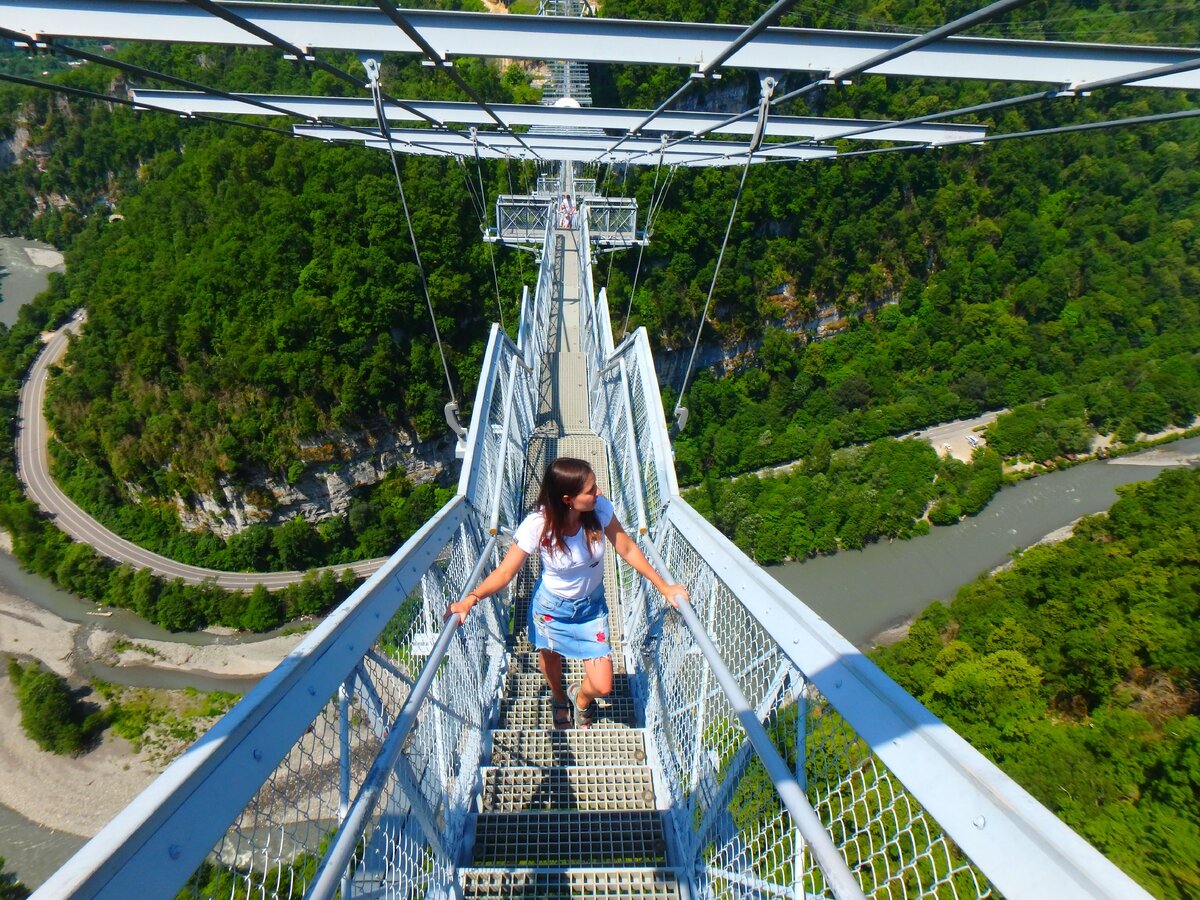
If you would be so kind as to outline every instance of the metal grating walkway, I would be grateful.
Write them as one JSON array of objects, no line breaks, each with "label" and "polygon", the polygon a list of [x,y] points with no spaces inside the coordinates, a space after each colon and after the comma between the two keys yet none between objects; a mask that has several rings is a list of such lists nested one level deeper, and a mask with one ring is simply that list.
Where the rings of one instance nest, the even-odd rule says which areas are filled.
[{"label": "metal grating walkway", "polygon": [[[460,870],[464,898],[679,898],[680,892],[675,872],[667,866],[666,824],[656,797],[639,710],[635,709],[624,665],[619,609],[611,609],[610,626],[614,649],[614,691],[600,702],[600,717],[589,730],[553,728],[550,695],[524,631],[533,578],[526,576],[520,581],[508,673],[493,736],[489,764],[482,768],[480,808],[476,819],[472,867]],[[547,462],[564,454],[585,459],[593,466],[602,492],[610,489],[607,446],[589,427],[585,364],[579,334],[579,267],[574,235],[567,230],[556,233],[556,287],[536,432],[527,449],[525,497],[531,504]],[[610,596],[615,596],[616,564],[611,547],[606,550],[605,579]],[[581,680],[582,663],[567,660],[563,668],[567,684]]]}]

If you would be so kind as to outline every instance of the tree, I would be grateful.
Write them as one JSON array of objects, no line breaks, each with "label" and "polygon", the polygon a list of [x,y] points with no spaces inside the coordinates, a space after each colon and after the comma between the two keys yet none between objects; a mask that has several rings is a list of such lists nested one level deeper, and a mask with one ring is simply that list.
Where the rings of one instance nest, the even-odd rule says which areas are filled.
[{"label": "tree", "polygon": [[24,900],[32,893],[17,878],[16,874],[5,870],[6,860],[0,856],[0,900]]},{"label": "tree", "polygon": [[85,737],[82,727],[82,715],[66,681],[54,673],[45,670],[33,663],[22,671],[17,689],[22,731],[42,749],[59,754],[75,755],[84,748]]},{"label": "tree", "polygon": [[241,624],[244,629],[255,632],[265,632],[277,627],[284,622],[284,612],[282,604],[278,597],[261,584],[257,584],[253,589],[246,604]]}]

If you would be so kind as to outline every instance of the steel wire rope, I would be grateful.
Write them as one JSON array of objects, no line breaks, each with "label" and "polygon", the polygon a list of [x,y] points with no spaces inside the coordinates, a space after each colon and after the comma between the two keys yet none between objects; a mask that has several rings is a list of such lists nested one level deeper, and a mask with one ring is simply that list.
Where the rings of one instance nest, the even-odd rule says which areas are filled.
[{"label": "steel wire rope", "polygon": [[713,276],[698,327],[692,351],[680,388],[673,411],[673,416],[678,417],[694,361],[698,350],[699,342],[721,268],[730,233],[735,219],[737,209],[753,156],[753,152],[747,154],[738,188],[734,198],[729,219],[716,263]]},{"label": "steel wire rope", "polygon": [[177,110],[153,104],[112,95],[99,93],[85,89],[25,78],[0,72],[0,80],[12,83],[81,98],[126,106],[135,111],[143,110],[164,113],[177,118],[197,120],[248,128],[294,139],[298,136],[292,132],[257,123],[200,113],[181,113]]},{"label": "steel wire rope", "polygon": [[[511,161],[509,156],[506,151],[505,156],[505,172],[510,196],[516,196],[513,184],[511,168]],[[520,283],[523,287],[525,280],[524,253],[518,253],[517,256],[519,271]],[[499,237],[500,222],[498,220],[497,225],[497,236]],[[523,168],[524,161],[522,160],[521,164]]]},{"label": "steel wire rope", "polygon": [[[30,36],[0,26],[0,36],[31,44],[44,44],[48,50],[82,59],[142,77],[176,84],[199,92],[207,96],[219,97],[299,119],[317,125],[322,124],[321,119],[274,103],[269,103],[255,97],[234,93],[106,56],[101,56],[48,40],[36,40]],[[155,104],[143,99],[131,103],[135,109],[144,108],[186,117],[230,124],[246,125],[241,121],[211,114],[180,110]],[[295,137],[308,137],[324,141],[319,135],[300,135],[267,126],[256,126],[266,130]],[[356,132],[370,138],[375,138],[375,131],[352,125],[341,125],[347,130]],[[438,156],[452,155],[450,151],[427,145],[415,145],[431,150]]]},{"label": "steel wire rope", "polygon": [[[967,143],[991,143],[1009,140],[1105,129],[1188,119],[1200,117],[1200,109],[1187,110],[1087,123],[1077,123],[1072,125],[984,136],[980,138],[955,140],[941,143],[938,147],[952,146]],[[878,148],[841,154],[839,158],[860,156],[891,152],[930,149],[926,144],[914,144],[894,147]]]},{"label": "steel wire rope", "polygon": [[[920,116],[889,123],[879,123],[830,135],[816,143],[820,144],[888,129],[926,123],[950,117],[997,110],[1039,100],[1049,100],[1064,97],[1076,97],[1104,88],[1124,86],[1134,82],[1200,69],[1200,57],[1191,60],[1087,82],[1080,82],[1058,89],[1053,89]],[[839,153],[836,159],[876,154],[888,150],[928,149],[929,144],[920,143],[893,147]],[[941,141],[934,146],[987,142],[987,135],[981,138]],[[774,149],[815,145],[810,140],[771,144]],[[792,161],[784,159],[773,159],[765,162],[774,163]]]},{"label": "steel wire rope", "polygon": [[[898,121],[884,122],[836,133],[817,141],[810,139],[769,144],[771,149],[785,149],[795,147],[818,147],[833,140],[842,139],[878,131],[935,121],[953,116],[971,114],[1014,106],[1040,99],[1047,99],[1060,96],[1061,92],[1056,89],[1028,94],[920,116]],[[837,159],[877,152],[873,150],[841,152],[828,159]],[[795,158],[764,158],[761,164],[793,163]],[[931,146],[942,146],[943,141],[936,144],[920,143],[885,149],[927,148]],[[723,158],[729,154],[696,157],[695,162],[702,162],[712,159]],[[981,138],[972,138],[969,142],[977,141]]]},{"label": "steel wire rope", "polygon": [[[1047,100],[1082,95],[1096,90],[1127,85],[1131,83],[1200,69],[1200,57],[1194,59],[1087,82],[1080,82],[1067,86],[984,103],[925,115],[888,123],[878,123],[860,128],[834,133],[815,143],[820,144],[888,129],[926,123],[954,116],[972,114],[1004,108],[1038,100]],[[794,141],[770,145],[774,149],[813,145],[813,141]],[[943,146],[954,143],[972,143],[983,138],[966,141],[941,141],[936,145]],[[840,157],[863,155],[874,151],[856,151],[839,154]],[[911,146],[928,146],[923,143]],[[769,160],[775,163],[782,160]]]},{"label": "steel wire rope", "polygon": [[[628,326],[644,253],[645,241],[639,244],[638,256],[626,311],[622,327],[622,339],[628,335]],[[655,169],[655,175],[650,197],[650,202],[647,213],[645,233],[647,241],[650,237],[651,217],[655,204],[655,198],[665,151],[665,139],[661,145],[659,157]],[[610,271],[612,261],[610,256]]]},{"label": "steel wire rope", "polygon": [[[603,153],[596,157],[597,160],[611,154],[624,143],[641,132],[651,122],[692,89],[697,82],[708,79],[715,70],[720,67],[739,50],[756,37],[782,15],[796,0],[778,0],[775,4],[765,12],[754,22],[745,28],[736,38],[711,60],[698,68],[676,91]],[[636,155],[641,156],[648,155],[644,152]]]},{"label": "steel wire rope", "polygon": [[[998,0],[986,7],[968,14],[906,41],[887,51],[877,54],[862,62],[837,70],[829,70],[823,78],[813,80],[801,87],[772,99],[770,105],[776,107],[787,101],[807,94],[830,81],[837,82],[864,73],[866,69],[881,65],[994,17],[1029,2],[1029,0]],[[705,127],[685,137],[676,139],[667,144],[668,149],[743,120],[759,113],[755,107],[717,123]],[[633,157],[646,156],[648,152],[644,151]]]},{"label": "steel wire rope", "polygon": [[[28,35],[0,26],[0,35],[15,42],[26,42],[32,47],[39,43],[52,51],[113,68],[146,78],[164,81],[209,95],[255,106],[271,112],[304,119],[315,124],[321,120],[265,101],[228,92],[221,89],[147,68],[111,57],[94,54],[82,49],[59,43],[49,39],[35,39]],[[155,105],[154,109],[167,109]]]},{"label": "steel wire rope", "polygon": [[386,118],[381,89],[377,78],[370,86],[375,107],[381,130],[387,142],[388,155],[398,189],[422,288],[427,306],[452,405],[457,409],[457,401],[429,290],[425,271],[421,258],[397,160]]},{"label": "steel wire rope", "polygon": [[[475,159],[480,197],[480,221],[482,235],[486,238],[487,224],[486,190],[483,183],[480,158],[478,150],[478,144],[475,144]],[[501,328],[505,331],[505,326],[500,292],[497,273],[492,244],[485,239],[484,242],[487,247],[492,274]]]}]

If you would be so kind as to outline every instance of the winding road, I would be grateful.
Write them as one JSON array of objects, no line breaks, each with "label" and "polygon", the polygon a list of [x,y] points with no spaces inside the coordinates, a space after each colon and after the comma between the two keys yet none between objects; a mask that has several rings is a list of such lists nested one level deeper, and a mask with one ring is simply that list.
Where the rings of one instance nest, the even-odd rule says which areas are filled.
[{"label": "winding road", "polygon": [[[118,562],[152,570],[156,574],[171,580],[178,578],[189,584],[210,582],[229,590],[250,590],[260,583],[273,591],[300,581],[307,573],[298,571],[266,573],[235,573],[184,564],[146,550],[108,530],[65,495],[50,475],[48,445],[50,430],[43,413],[50,367],[61,359],[67,348],[70,334],[76,333],[86,320],[86,312],[80,309],[63,328],[50,334],[21,388],[17,416],[17,470],[28,496],[72,539],[90,545],[99,553]],[[349,567],[360,577],[372,574],[386,561],[386,557],[328,568],[340,573]]]}]

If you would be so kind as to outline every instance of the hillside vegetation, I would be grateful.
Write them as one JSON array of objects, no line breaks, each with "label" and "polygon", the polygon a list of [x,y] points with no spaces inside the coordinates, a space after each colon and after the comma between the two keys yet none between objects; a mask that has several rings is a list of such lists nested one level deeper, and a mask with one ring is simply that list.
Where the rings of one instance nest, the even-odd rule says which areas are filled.
[{"label": "hillside vegetation", "polygon": [[949,607],[934,603],[917,619],[904,642],[874,652],[875,659],[889,674],[1059,816],[1157,896],[1182,900],[1200,894],[1200,470],[1167,470],[1154,481],[1118,488],[1122,496],[1106,515],[1083,519],[1068,542],[1026,550],[1011,569],[963,588]]}]

